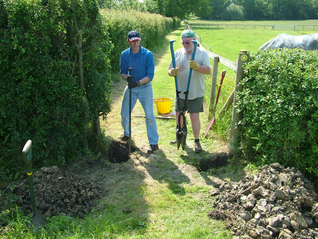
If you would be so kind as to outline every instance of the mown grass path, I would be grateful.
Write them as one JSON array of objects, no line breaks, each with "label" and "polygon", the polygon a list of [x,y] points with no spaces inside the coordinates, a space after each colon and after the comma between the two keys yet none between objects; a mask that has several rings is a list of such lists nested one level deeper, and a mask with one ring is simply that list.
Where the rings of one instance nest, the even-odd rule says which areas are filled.
[{"label": "mown grass path", "polygon": [[[147,155],[148,142],[144,118],[132,117],[132,127],[133,143],[141,150],[132,153],[131,158],[127,163],[113,166],[113,172],[107,184],[112,189],[105,201],[113,214],[110,223],[116,225],[116,233],[124,238],[231,238],[229,230],[224,230],[225,223],[208,218],[208,213],[212,208],[213,198],[208,194],[219,182],[229,176],[228,172],[219,177],[215,177],[203,172],[199,172],[196,166],[200,159],[209,158],[220,152],[227,152],[228,148],[227,142],[223,142],[214,137],[201,140],[204,151],[198,155],[193,152],[194,142],[190,123],[188,119],[188,129],[187,146],[185,150],[177,149],[176,145],[170,145],[170,141],[175,137],[175,130],[176,124],[174,120],[168,120],[156,119],[160,138],[159,143],[160,150],[152,155]],[[181,29],[167,36],[165,45],[154,53],[156,64],[156,70],[153,82],[154,98],[163,97],[171,97],[173,100],[175,95],[174,80],[167,75],[167,68],[171,58],[169,43],[170,39],[177,39],[181,33]],[[115,139],[122,134],[120,119],[120,111],[122,96],[125,86],[125,82],[116,83],[113,98],[112,109],[106,120],[102,124],[106,136]],[[132,115],[144,115],[141,105],[137,103]],[[180,41],[176,40],[175,50],[181,47]],[[202,130],[207,125],[202,122]],[[130,213],[122,213],[127,209]],[[172,101],[172,111],[174,106],[174,101]],[[205,131],[201,130],[201,136]]]}]

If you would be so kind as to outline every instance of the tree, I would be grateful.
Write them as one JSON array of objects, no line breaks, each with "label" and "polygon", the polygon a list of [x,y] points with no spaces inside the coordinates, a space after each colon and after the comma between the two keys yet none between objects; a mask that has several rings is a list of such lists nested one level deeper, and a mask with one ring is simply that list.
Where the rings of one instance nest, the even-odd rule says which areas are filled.
[{"label": "tree", "polygon": [[203,18],[207,16],[211,13],[212,9],[210,6],[209,0],[203,0],[198,3],[194,2],[193,5],[197,7],[192,8],[193,12],[190,12],[201,18]]},{"label": "tree", "polygon": [[245,19],[252,20],[264,20],[266,15],[268,15],[267,13],[268,11],[266,1],[262,0],[242,0],[241,3],[244,9],[244,13]]},{"label": "tree", "polygon": [[121,1],[115,0],[98,0],[98,2],[99,8],[103,9],[104,8],[110,9],[127,10],[131,9],[144,12],[145,11],[147,11],[145,3],[143,3],[138,0],[119,0]]},{"label": "tree", "polygon": [[[291,20],[312,19],[316,19],[318,15],[318,0],[304,0],[300,1],[296,0],[210,0],[210,5],[212,12],[205,17],[205,19],[238,19],[238,16],[230,16],[229,13],[230,12],[238,13],[237,9],[242,9],[239,7],[243,7],[245,20]],[[220,14],[223,11],[222,16],[227,18],[222,18]]]},{"label": "tree", "polygon": [[215,20],[220,19],[221,17],[221,13],[226,6],[228,5],[227,0],[210,0],[210,4],[209,6],[211,10],[211,12],[209,14],[204,17],[204,19]]},{"label": "tree", "polygon": [[156,4],[158,7],[158,13],[164,16],[173,18],[176,17],[180,19],[184,19],[192,13],[200,17],[204,17],[211,13],[211,9],[209,5],[209,0],[157,0],[153,0]]},{"label": "tree", "polygon": [[222,12],[221,14],[221,18],[224,20],[243,20],[244,18],[243,7],[235,4],[233,3],[232,3],[226,7]]},{"label": "tree", "polygon": [[296,9],[298,9],[298,15],[299,19],[312,19],[317,18],[317,7],[314,7],[315,1],[308,0],[304,0],[302,1],[296,1],[295,4]]},{"label": "tree", "polygon": [[152,13],[159,13],[158,8],[157,2],[156,2],[153,0],[144,0],[143,2],[145,6],[147,12]]}]

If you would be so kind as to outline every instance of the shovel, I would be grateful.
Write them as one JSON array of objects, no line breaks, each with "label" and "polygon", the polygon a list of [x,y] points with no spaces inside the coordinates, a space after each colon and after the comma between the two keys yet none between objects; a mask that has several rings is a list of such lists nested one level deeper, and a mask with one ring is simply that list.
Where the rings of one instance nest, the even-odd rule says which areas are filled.
[{"label": "shovel", "polygon": [[[179,102],[179,95],[180,91],[178,89],[177,76],[173,77],[175,78],[176,94],[177,103],[179,107],[180,113],[178,117],[177,125],[176,129],[176,133],[177,149],[179,149],[182,139],[183,134],[182,131],[181,122],[181,118],[182,116],[184,120],[185,119],[183,111],[183,109],[181,109]],[[171,40],[170,43],[170,49],[172,58],[172,62],[173,68],[176,68],[175,56],[174,53],[173,44],[175,41],[176,40]]]},{"label": "shovel", "polygon": [[28,140],[24,146],[22,152],[23,154],[23,158],[27,166],[27,171],[29,187],[31,202],[33,213],[32,222],[31,226],[29,223],[29,227],[32,229],[38,230],[42,228],[41,227],[46,225],[46,219],[36,207],[35,204],[34,190],[33,186],[33,182],[32,173],[33,175],[32,168],[31,160],[32,158],[32,151],[31,147],[32,145],[32,141]]},{"label": "shovel", "polygon": [[[131,93],[132,91],[130,87],[129,89],[129,139],[128,143],[129,147],[129,152],[128,152],[130,155],[131,151],[131,110],[132,112],[131,107],[132,109],[131,104]],[[128,82],[132,82],[133,81],[133,77],[132,72],[133,68],[129,68],[128,71],[128,75],[127,80]]]},{"label": "shovel", "polygon": [[[177,148],[178,149],[179,149],[181,143],[183,151],[185,148],[185,139],[187,136],[186,118],[184,113],[183,110],[181,110],[178,117],[178,120],[176,132]],[[184,122],[183,123],[183,127],[181,127],[181,122]],[[181,121],[181,117],[184,120],[182,121]]]}]

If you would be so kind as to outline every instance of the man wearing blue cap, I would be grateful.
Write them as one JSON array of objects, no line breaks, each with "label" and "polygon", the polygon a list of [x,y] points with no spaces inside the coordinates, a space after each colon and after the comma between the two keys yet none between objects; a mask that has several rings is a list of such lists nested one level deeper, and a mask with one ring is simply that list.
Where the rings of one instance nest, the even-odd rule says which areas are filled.
[{"label": "man wearing blue cap", "polygon": [[131,93],[131,111],[132,111],[138,98],[144,110],[146,119],[145,119],[147,131],[147,135],[150,145],[147,153],[150,154],[159,149],[158,148],[159,135],[158,134],[155,116],[153,110],[153,97],[152,82],[154,75],[155,65],[152,52],[140,45],[141,38],[139,33],[136,31],[130,31],[127,36],[127,43],[131,46],[122,52],[120,59],[121,77],[127,81],[128,75],[128,69],[132,67],[133,82],[129,81],[124,93],[121,110],[122,124],[124,131],[120,138],[123,142],[129,140],[129,113],[129,103],[130,91]]},{"label": "man wearing blue cap", "polygon": [[[188,111],[190,115],[193,133],[195,141],[195,152],[198,153],[202,151],[202,148],[199,140],[200,132],[200,122],[199,113],[203,111],[203,104],[205,80],[205,75],[210,74],[210,59],[206,51],[202,47],[198,47],[195,54],[194,60],[191,60],[192,53],[194,49],[194,45],[192,40],[195,40],[195,33],[191,30],[186,30],[181,34],[183,48],[179,49],[175,53],[176,68],[173,69],[172,60],[168,68],[168,72],[169,76],[173,77],[177,76],[178,89],[181,93],[179,95],[180,101],[180,106],[183,111]],[[182,93],[186,92],[189,76],[189,68],[193,68],[189,89],[188,99],[186,103],[186,107],[184,110],[185,102],[185,95]],[[175,102],[176,119],[178,124],[178,118],[180,113],[179,106],[177,100]],[[176,139],[170,142],[172,143],[176,143]]]}]

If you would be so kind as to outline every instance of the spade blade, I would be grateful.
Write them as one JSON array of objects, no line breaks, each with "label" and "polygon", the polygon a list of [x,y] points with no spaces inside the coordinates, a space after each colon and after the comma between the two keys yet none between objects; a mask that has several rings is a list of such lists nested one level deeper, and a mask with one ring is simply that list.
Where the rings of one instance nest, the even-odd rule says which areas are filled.
[{"label": "spade blade", "polygon": [[177,127],[176,136],[177,146],[177,148],[178,150],[182,141],[182,129],[179,127]]},{"label": "spade blade", "polygon": [[181,141],[182,149],[184,150],[185,149],[187,134],[187,128],[185,127],[183,127],[182,132],[182,137]]}]

